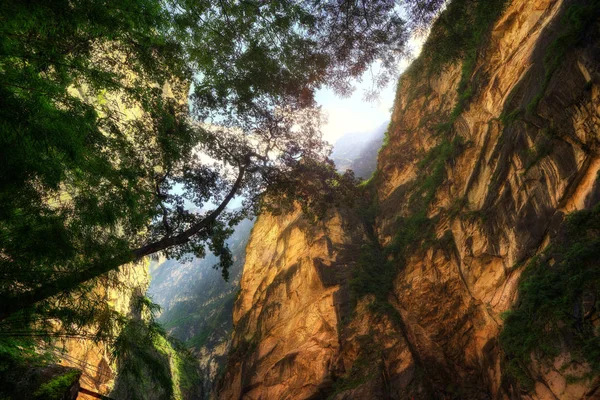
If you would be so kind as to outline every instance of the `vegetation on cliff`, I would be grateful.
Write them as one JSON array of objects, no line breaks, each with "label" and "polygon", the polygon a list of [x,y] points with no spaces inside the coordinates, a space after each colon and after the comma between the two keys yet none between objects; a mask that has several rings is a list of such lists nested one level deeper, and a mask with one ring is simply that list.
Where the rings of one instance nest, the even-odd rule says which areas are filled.
[{"label": "vegetation on cliff", "polygon": [[155,317],[158,307],[145,297],[139,297],[133,305],[135,317],[129,320],[115,340],[113,346],[113,353],[117,363],[117,379],[111,395],[116,398],[137,399],[176,399],[199,398],[202,394],[202,380],[193,354],[179,341],[167,335],[164,329],[156,322]]},{"label": "vegetation on cliff", "polygon": [[[440,216],[429,218],[430,207],[435,198],[436,192],[446,178],[446,168],[461,152],[465,145],[461,137],[452,132],[451,128],[473,94],[472,76],[478,52],[486,46],[492,26],[501,15],[507,4],[506,0],[487,2],[472,0],[456,0],[451,2],[435,21],[421,54],[399,79],[395,112],[401,112],[398,97],[402,91],[410,91],[402,94],[411,101],[417,93],[428,95],[430,75],[440,72],[452,63],[461,62],[462,70],[457,96],[458,100],[450,115],[440,116],[434,127],[440,141],[417,161],[418,175],[404,191],[403,203],[407,205],[406,213],[396,221],[394,238],[383,249],[372,234],[371,243],[364,245],[352,282],[352,286],[356,299],[368,294],[374,294],[379,310],[391,310],[385,304],[393,285],[394,278],[405,262],[405,257],[416,249],[439,244],[447,244],[448,238],[435,239],[434,227]],[[375,171],[371,179],[361,185],[366,200],[358,206],[368,228],[374,226],[378,208],[377,187],[379,171]],[[397,129],[392,118],[385,136]],[[456,216],[456,210],[448,210],[451,216]],[[383,146],[390,144],[387,138]]]},{"label": "vegetation on cliff", "polygon": [[77,383],[81,374],[81,372],[77,370],[72,370],[62,375],[58,376],[43,384],[38,388],[36,390],[33,394],[35,398],[51,400],[61,400],[70,387]]},{"label": "vegetation on cliff", "polygon": [[[369,306],[371,311],[387,318],[405,335],[406,328],[401,316],[391,300],[397,275],[408,262],[407,257],[431,247],[438,247],[451,252],[455,250],[454,239],[449,231],[437,239],[435,229],[442,217],[454,218],[460,213],[457,209],[431,210],[437,191],[447,178],[447,169],[467,146],[452,128],[457,118],[464,110],[476,89],[473,74],[478,55],[488,43],[491,29],[506,7],[508,1],[502,0],[490,2],[471,0],[456,0],[451,2],[435,21],[421,54],[399,79],[394,113],[401,113],[400,96],[407,98],[406,107],[418,96],[429,96],[431,77],[454,63],[460,62],[462,66],[461,79],[457,89],[457,102],[450,114],[436,115],[434,121],[422,121],[429,124],[438,143],[416,159],[416,177],[403,187],[395,200],[395,206],[401,205],[403,210],[394,223],[391,241],[385,246],[381,245],[374,231],[381,206],[378,197],[378,186],[381,182],[381,171],[377,170],[369,180],[361,184],[362,197],[356,208],[364,223],[368,239],[357,258],[350,284],[353,307],[362,298],[369,295],[372,300]],[[372,344],[361,346],[359,357],[349,371],[337,378],[332,399],[337,394],[357,387],[380,373],[381,362],[377,358],[378,350]],[[392,115],[383,146],[390,146],[390,135],[399,129],[395,122],[396,117]],[[460,388],[451,393],[464,394]],[[462,208],[460,201],[455,208]]]},{"label": "vegetation on cliff", "polygon": [[592,210],[581,210],[568,215],[560,231],[551,244],[542,254],[533,258],[526,266],[519,285],[519,299],[514,308],[505,314],[504,328],[500,336],[501,343],[508,357],[508,372],[513,376],[526,388],[531,388],[534,382],[529,369],[533,354],[536,359],[545,361],[553,358],[564,352],[568,352],[574,360],[584,360],[590,364],[593,373],[600,373],[600,338],[598,330],[591,318],[600,297],[600,234],[597,230],[600,226],[600,204]]}]

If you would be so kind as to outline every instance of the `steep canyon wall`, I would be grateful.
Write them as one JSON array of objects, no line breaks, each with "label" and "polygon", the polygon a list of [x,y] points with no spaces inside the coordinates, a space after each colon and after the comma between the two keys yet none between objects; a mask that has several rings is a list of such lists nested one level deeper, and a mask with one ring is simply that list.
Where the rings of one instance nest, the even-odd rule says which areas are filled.
[{"label": "steep canyon wall", "polygon": [[[444,20],[473,2],[455,1],[436,23],[421,56],[401,79],[393,114],[373,178],[365,185],[365,197],[354,209],[334,210],[316,225],[309,224],[299,212],[284,216],[260,215],[246,250],[246,262],[234,311],[234,335],[228,365],[217,392],[218,398],[271,399],[462,398],[476,399],[507,398],[556,399],[600,398],[597,370],[571,346],[559,343],[557,352],[531,352],[531,358],[519,364],[502,344],[505,312],[519,306],[521,274],[562,233],[566,213],[593,208],[600,198],[600,41],[597,2],[574,2],[555,0],[489,2],[489,9],[497,8],[497,15],[479,15],[475,6],[473,21],[492,20],[468,39],[459,56],[434,69],[436,40],[444,47]],[[591,324],[594,338],[598,336],[597,287],[590,287],[585,325]]]}]

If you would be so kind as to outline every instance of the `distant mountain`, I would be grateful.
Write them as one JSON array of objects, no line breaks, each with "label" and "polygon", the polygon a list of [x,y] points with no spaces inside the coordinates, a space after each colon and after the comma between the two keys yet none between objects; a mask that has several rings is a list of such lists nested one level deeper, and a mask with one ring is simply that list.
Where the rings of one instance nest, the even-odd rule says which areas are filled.
[{"label": "distant mountain", "polygon": [[148,293],[156,303],[160,304],[163,310],[159,320],[170,333],[179,339],[187,342],[193,339],[198,331],[203,329],[203,322],[212,315],[215,303],[221,303],[222,299],[235,292],[238,287],[244,261],[244,252],[246,243],[253,224],[252,220],[244,220],[236,228],[234,232],[227,242],[233,254],[234,262],[230,269],[230,278],[228,283],[221,277],[221,271],[213,268],[218,262],[218,258],[210,252],[202,260],[194,257],[187,261],[181,261],[169,259],[163,259],[151,262],[150,271],[152,278]]},{"label": "distant mountain", "polygon": [[331,156],[336,165],[337,171],[343,172],[348,169],[353,170],[356,176],[366,179],[368,179],[376,168],[378,152],[382,145],[384,136],[388,123],[388,121],[373,131],[369,132],[355,132],[346,134],[337,140],[333,148]]}]

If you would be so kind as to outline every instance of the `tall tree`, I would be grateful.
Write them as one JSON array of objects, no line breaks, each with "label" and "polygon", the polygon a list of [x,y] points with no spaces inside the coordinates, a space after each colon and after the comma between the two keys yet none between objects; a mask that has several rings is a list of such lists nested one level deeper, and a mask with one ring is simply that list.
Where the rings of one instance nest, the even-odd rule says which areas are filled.
[{"label": "tall tree", "polygon": [[[350,93],[352,79],[359,77],[377,61],[382,67],[374,82],[380,86],[395,77],[398,58],[407,55],[406,44],[411,30],[429,21],[442,4],[443,0],[381,1],[325,0],[321,1],[199,0],[54,0],[34,1],[6,0],[0,7],[0,155],[3,171],[0,177],[0,319],[65,293],[124,264],[161,251],[173,256],[193,253],[202,257],[206,246],[220,257],[225,276],[231,256],[224,242],[233,225],[262,206],[274,210],[298,200],[314,206],[347,196],[352,176],[340,177],[326,160],[327,148],[320,135],[320,113],[313,96],[317,89],[329,85],[342,94]],[[245,198],[241,208],[234,212],[226,208],[237,195]],[[313,175],[321,184],[297,178],[299,169]],[[263,195],[270,186],[272,195]]]}]

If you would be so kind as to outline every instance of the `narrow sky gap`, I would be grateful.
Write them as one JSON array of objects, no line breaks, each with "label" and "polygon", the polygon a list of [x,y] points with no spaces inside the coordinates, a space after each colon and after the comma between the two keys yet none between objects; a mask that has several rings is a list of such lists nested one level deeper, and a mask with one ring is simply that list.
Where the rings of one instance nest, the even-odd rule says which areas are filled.
[{"label": "narrow sky gap", "polygon": [[[390,119],[391,111],[394,100],[398,80],[393,80],[384,88],[380,92],[375,101],[369,101],[364,98],[365,92],[373,85],[367,72],[361,82],[356,82],[354,91],[350,97],[342,98],[329,88],[319,90],[316,95],[316,100],[328,117],[327,122],[322,129],[324,138],[332,145],[343,135],[349,133],[369,133],[376,129]],[[423,43],[427,35],[424,34],[410,40],[409,44],[415,58],[419,55]],[[399,69],[401,74],[410,64],[411,60],[401,60]]]}]

